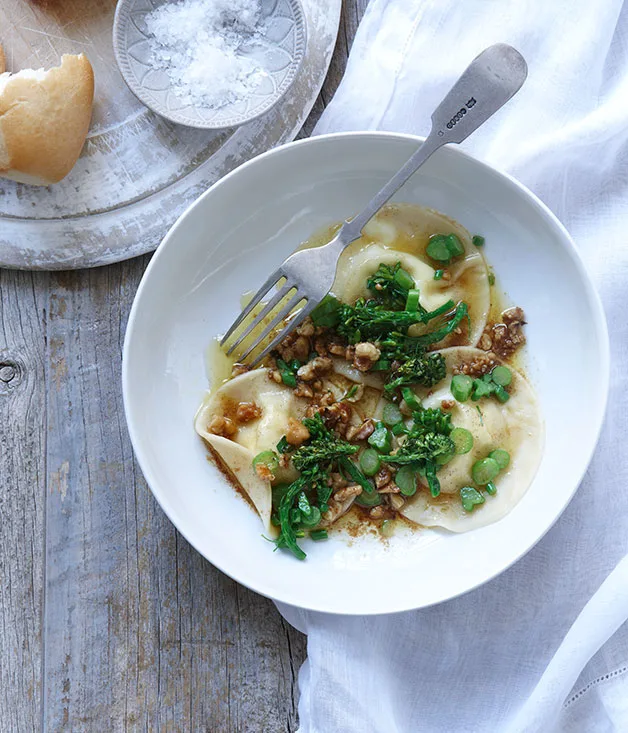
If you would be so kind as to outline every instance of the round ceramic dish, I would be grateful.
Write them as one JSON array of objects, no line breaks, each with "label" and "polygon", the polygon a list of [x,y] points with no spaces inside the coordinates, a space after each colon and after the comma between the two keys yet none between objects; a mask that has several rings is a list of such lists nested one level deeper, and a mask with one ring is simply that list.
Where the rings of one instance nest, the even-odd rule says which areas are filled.
[{"label": "round ceramic dish", "polygon": [[608,387],[609,354],[607,330],[601,305],[569,235],[548,209],[519,183],[453,148],[441,150],[402,189],[395,199],[427,205],[450,215],[469,229],[486,237],[486,254],[507,294],[526,311],[528,344],[527,372],[537,391],[546,423],[546,448],[537,476],[521,502],[500,522],[459,536],[436,530],[401,531],[386,542],[372,535],[354,539],[334,533],[328,542],[303,544],[309,557],[302,563],[263,539],[260,520],[208,459],[206,448],[193,430],[193,416],[207,387],[205,351],[213,336],[225,331],[239,310],[240,293],[254,289],[293,249],[319,227],[354,214],[418,147],[419,138],[381,133],[354,133],[313,138],[273,150],[238,168],[206,192],[174,225],[149,265],[132,308],[124,346],[123,391],[130,434],[141,468],[156,498],[178,529],[207,559],[236,580],[265,595],[296,606],[340,614],[379,614],[423,607],[452,598],[498,575],[529,550],[557,520],[580,483],[595,447],[604,414]]},{"label": "round ceramic dish", "polygon": [[119,0],[114,18],[113,43],[116,60],[126,83],[139,100],[156,113],[174,123],[202,129],[220,129],[237,126],[255,119],[268,111],[281,99],[295,79],[305,53],[306,37],[304,12],[299,0],[261,0],[261,16],[263,35],[241,53],[255,59],[262,58],[268,75],[263,87],[255,94],[244,100],[213,109],[185,104],[171,91],[168,74],[151,66],[151,45],[145,20],[148,13],[164,4],[164,0]]}]

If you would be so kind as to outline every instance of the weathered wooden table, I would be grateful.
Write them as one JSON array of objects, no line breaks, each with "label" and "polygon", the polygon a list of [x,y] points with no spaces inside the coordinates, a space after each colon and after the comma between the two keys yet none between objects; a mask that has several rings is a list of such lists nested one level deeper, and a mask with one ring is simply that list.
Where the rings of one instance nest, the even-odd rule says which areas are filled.
[{"label": "weathered wooden table", "polygon": [[[64,273],[34,273],[0,270],[0,732],[17,733],[38,730],[104,731],[145,730],[276,733],[296,730],[297,673],[305,655],[305,639],[283,621],[272,603],[231,581],[197,554],[177,532],[155,502],[135,462],[125,426],[120,386],[121,351],[126,321],[136,289],[149,257],[99,269]],[[326,84],[301,135],[307,135],[341,79],[349,47],[367,0],[345,0],[337,46]]]}]

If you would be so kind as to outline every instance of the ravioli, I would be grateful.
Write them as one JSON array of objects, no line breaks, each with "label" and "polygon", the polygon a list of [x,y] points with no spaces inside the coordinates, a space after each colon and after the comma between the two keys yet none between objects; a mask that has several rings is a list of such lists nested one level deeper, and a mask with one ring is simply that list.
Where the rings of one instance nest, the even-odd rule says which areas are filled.
[{"label": "ravioli", "polygon": [[[466,532],[499,520],[518,503],[534,479],[543,453],[544,425],[535,394],[525,377],[511,365],[516,351],[525,344],[523,308],[509,308],[494,320],[488,265],[466,229],[441,213],[411,204],[395,204],[384,207],[364,228],[362,237],[342,252],[331,293],[309,317],[279,343],[261,367],[229,379],[204,402],[195,419],[195,429],[250,500],[263,522],[265,533],[301,560],[306,556],[298,541],[322,540],[341,515],[350,510],[364,527],[374,522],[383,533],[402,517],[419,526]],[[331,229],[308,242],[316,247],[329,239]],[[371,292],[366,284],[376,274],[377,287]],[[452,377],[461,371],[468,377],[456,379],[452,395]],[[428,243],[432,256],[444,258],[440,264],[426,254]],[[440,312],[426,320],[424,310]]]},{"label": "ravioli", "polygon": [[[469,345],[477,345],[486,324],[490,308],[490,289],[487,265],[481,252],[473,243],[468,231],[458,223],[431,209],[407,204],[393,204],[385,207],[365,226],[362,237],[348,246],[341,256],[332,291],[341,301],[352,303],[359,297],[371,297],[365,283],[381,263],[391,266],[398,262],[413,278],[420,293],[421,305],[428,310],[433,310],[450,300],[467,302],[472,326],[468,338]],[[455,260],[446,268],[450,279],[435,280],[436,266],[424,252],[431,235],[456,234],[465,248],[465,256]]]},{"label": "ravioli", "polygon": [[[260,478],[252,464],[254,457],[263,451],[273,449],[284,435],[289,418],[303,419],[308,403],[303,399],[295,396],[292,389],[269,378],[269,369],[261,368],[237,376],[228,381],[204,401],[195,418],[195,430],[209,445],[245,492],[257,511],[267,532],[275,534],[275,530],[270,521],[272,510],[272,486],[270,481]],[[233,439],[213,434],[208,429],[211,419],[217,416],[231,417],[240,402],[253,402],[263,410],[261,416],[257,419],[238,425],[238,430]],[[353,413],[352,424],[357,425],[378,411],[380,392],[372,387],[365,386],[361,397],[352,403]],[[341,400],[354,383],[341,374],[332,373],[323,380],[324,389],[333,394],[335,399]],[[297,473],[292,466],[275,470],[275,482],[291,482],[297,477]]]},{"label": "ravioli", "polygon": [[[493,399],[462,402],[454,400],[450,391],[451,377],[454,367],[486,356],[486,352],[470,347],[454,347],[441,351],[446,360],[448,376],[435,391],[427,395],[425,390],[415,390],[425,407],[439,407],[444,399],[454,404],[449,411],[454,425],[468,430],[473,434],[474,443],[471,452],[456,456],[438,471],[438,476],[441,486],[441,497],[433,499],[427,490],[421,491],[400,510],[407,519],[424,526],[441,527],[456,532],[463,532],[492,523],[506,515],[518,502],[530,486],[541,460],[544,440],[544,427],[536,397],[528,381],[511,366],[512,382],[509,388],[511,398],[503,405]],[[475,507],[472,513],[463,510],[459,497],[459,490],[470,483],[473,464],[495,448],[504,448],[511,454],[510,466],[498,477],[496,496],[486,496],[484,504]]]},{"label": "ravioli", "polygon": [[[216,452],[227,469],[232,473],[255,507],[267,532],[275,532],[270,522],[272,503],[271,481],[261,479],[252,466],[253,458],[262,451],[274,447],[284,434],[289,416],[299,420],[305,414],[306,402],[295,396],[293,390],[282,384],[278,384],[269,378],[269,370],[264,368],[251,371],[235,377],[224,384],[202,405],[195,418],[195,430]],[[212,434],[208,428],[211,419],[217,416],[230,417],[239,402],[255,402],[263,411],[259,418],[240,425],[236,434],[232,439]],[[290,468],[277,470],[276,479],[284,481],[292,481],[297,473]]]}]

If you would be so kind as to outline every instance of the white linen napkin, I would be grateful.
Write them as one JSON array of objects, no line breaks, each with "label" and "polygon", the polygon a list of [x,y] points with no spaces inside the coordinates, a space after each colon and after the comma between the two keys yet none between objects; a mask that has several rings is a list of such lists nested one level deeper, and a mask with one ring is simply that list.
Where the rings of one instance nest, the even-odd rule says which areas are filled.
[{"label": "white linen napkin", "polygon": [[487,45],[502,41],[518,47],[529,63],[529,77],[520,94],[463,145],[473,155],[513,174],[542,198],[571,231],[603,298],[611,334],[612,363],[610,404],[600,444],[584,483],[558,523],[530,553],[500,577],[465,596],[426,610],[380,617],[337,617],[280,606],[287,620],[308,635],[308,658],[300,673],[301,733],[353,733],[566,731],[591,733],[628,730],[628,449],[628,235],[628,6],[613,0],[372,0],[357,34],[343,82],[315,132],[374,129],[428,134],[430,114],[471,59]]}]

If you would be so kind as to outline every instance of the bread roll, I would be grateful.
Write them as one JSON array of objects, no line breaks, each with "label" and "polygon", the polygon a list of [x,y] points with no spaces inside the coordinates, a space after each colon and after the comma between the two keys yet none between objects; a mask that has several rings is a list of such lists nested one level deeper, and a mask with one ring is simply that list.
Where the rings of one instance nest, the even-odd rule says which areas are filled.
[{"label": "bread roll", "polygon": [[85,54],[62,56],[61,65],[48,70],[24,70],[14,74],[0,73],[0,176],[33,185],[46,185],[57,182],[67,175],[77,161],[85,141],[91,119],[94,85],[93,69]]}]

